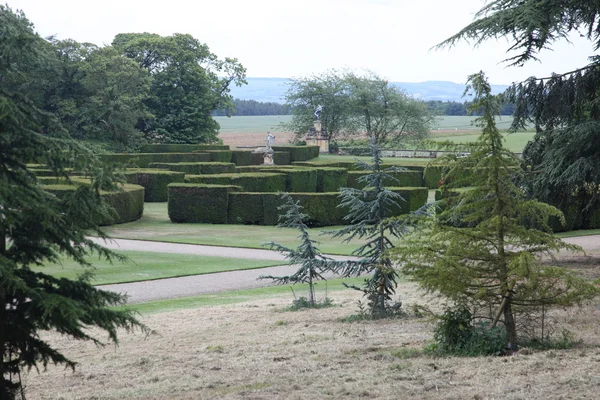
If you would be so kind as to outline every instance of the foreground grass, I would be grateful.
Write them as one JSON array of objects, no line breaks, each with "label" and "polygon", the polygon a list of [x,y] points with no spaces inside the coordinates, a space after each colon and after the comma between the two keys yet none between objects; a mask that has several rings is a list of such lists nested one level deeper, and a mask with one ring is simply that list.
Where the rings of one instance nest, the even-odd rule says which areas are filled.
[{"label": "foreground grass", "polygon": [[[168,219],[167,203],[145,203],[143,216],[139,221],[107,227],[103,229],[112,238],[133,239],[177,243],[195,244],[247,248],[264,248],[262,243],[276,241],[287,246],[296,247],[298,242],[298,233],[295,229],[281,228],[271,226],[198,224],[192,223],[175,224]],[[323,253],[331,254],[348,255],[363,242],[356,240],[343,244],[341,239],[334,239],[329,236],[318,236],[323,230],[334,229],[336,227],[310,229],[312,237],[322,243],[319,247]]]},{"label": "foreground grass", "polygon": [[[96,285],[142,281],[228,271],[251,269],[280,265],[282,261],[255,260],[221,257],[214,257],[183,254],[128,251],[118,251],[118,253],[129,258],[128,262],[123,263],[119,262],[111,263],[96,256],[88,256],[87,259],[94,267],[90,270],[95,274],[92,283]],[[86,270],[71,260],[65,258],[61,264],[53,264],[33,269],[56,277],[74,279]]]},{"label": "foreground grass", "polygon": [[[307,296],[308,290],[308,284],[295,284],[293,285],[282,285],[251,289],[224,292],[183,298],[158,300],[149,302],[133,304],[126,307],[144,314],[148,314],[172,311],[182,309],[196,308],[201,307],[243,303],[252,300],[259,300],[289,294],[290,300],[290,304],[294,297],[294,293],[298,297]],[[352,290],[343,286],[343,282],[350,285],[361,285],[364,279],[364,277],[354,278],[334,279],[320,282],[316,284],[318,298],[322,298],[326,297],[328,293],[344,290]]]}]

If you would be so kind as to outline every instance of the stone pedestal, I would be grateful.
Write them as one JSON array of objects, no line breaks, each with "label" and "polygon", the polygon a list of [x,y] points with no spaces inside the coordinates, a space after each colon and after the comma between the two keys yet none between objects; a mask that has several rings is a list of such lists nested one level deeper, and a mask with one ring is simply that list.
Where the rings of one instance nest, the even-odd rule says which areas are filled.
[{"label": "stone pedestal", "polygon": [[274,159],[273,161],[274,152],[272,149],[268,149],[264,151],[263,156],[264,158],[263,165],[274,165]]},{"label": "stone pedestal", "polygon": [[320,153],[329,153],[329,138],[326,132],[325,133],[322,129],[321,121],[317,120],[318,121],[314,121],[314,128],[311,128],[310,132],[306,136],[305,140],[308,145],[317,145],[320,149]]}]

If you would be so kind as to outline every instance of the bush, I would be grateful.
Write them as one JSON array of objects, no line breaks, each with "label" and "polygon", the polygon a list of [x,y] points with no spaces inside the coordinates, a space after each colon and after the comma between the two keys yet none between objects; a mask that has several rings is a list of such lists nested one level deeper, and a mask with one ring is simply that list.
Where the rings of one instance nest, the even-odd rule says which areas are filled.
[{"label": "bush", "polygon": [[263,201],[263,193],[234,192],[229,194],[228,213],[228,224],[242,224],[265,225],[265,217]]},{"label": "bush", "polygon": [[179,153],[198,152],[202,152],[205,150],[229,150],[229,146],[225,145],[216,145],[218,144],[211,145],[189,144],[149,144],[142,146],[140,153]]},{"label": "bush", "polygon": [[[101,195],[109,206],[113,208],[114,212],[111,218],[98,221],[98,224],[102,226],[131,222],[140,219],[143,213],[144,203],[144,189],[141,185],[125,184],[121,186],[123,190],[118,192],[101,192]],[[54,194],[59,198],[63,198],[77,189],[77,185],[63,185],[43,185],[44,190]]]},{"label": "bush", "polygon": [[151,163],[150,166],[152,168],[165,169],[173,171],[183,172],[187,174],[195,175],[200,174],[209,174],[232,173],[236,170],[235,164],[231,163],[215,162],[200,162],[196,163]]},{"label": "bush", "polygon": [[215,162],[220,162],[227,163],[231,162],[232,158],[232,151],[228,150],[208,150],[202,152],[205,153],[209,154],[211,158],[210,161]]},{"label": "bush", "polygon": [[233,163],[237,166],[243,166],[252,165],[252,152],[250,151],[238,150],[232,150],[231,162]]},{"label": "bush", "polygon": [[185,181],[189,183],[199,183],[210,184],[231,185],[240,186],[244,192],[276,192],[285,190],[286,180],[285,175],[279,173],[261,172],[245,173],[206,175],[187,175]]},{"label": "bush", "polygon": [[275,151],[273,155],[273,161],[275,165],[290,165],[291,163],[291,157],[289,152],[281,151]]},{"label": "bush", "polygon": [[[396,180],[389,179],[384,181],[384,185],[388,186],[405,187],[422,187],[422,176],[419,171],[405,170],[403,171],[391,172],[387,173],[396,179]],[[359,178],[368,175],[369,171],[348,171],[348,178],[347,187],[358,189],[363,189],[367,183],[360,182]]]},{"label": "bush", "polygon": [[319,153],[319,146],[272,146],[272,149],[276,152],[280,151],[283,152],[289,152],[291,162],[298,161],[306,161],[318,157]]},{"label": "bush", "polygon": [[322,167],[318,168],[314,168],[317,172],[317,181],[316,192],[337,192],[342,187],[346,187],[348,179],[348,171],[344,168]]},{"label": "bush", "polygon": [[267,169],[293,169],[296,167],[289,165],[283,166],[275,165],[277,166],[271,165],[251,165],[249,166],[244,166],[236,167],[236,172],[240,173],[257,172],[263,172]]},{"label": "bush", "polygon": [[223,224],[227,223],[228,197],[229,193],[240,189],[239,187],[228,185],[212,185],[177,183],[173,183],[168,186],[168,211],[169,217],[172,222],[181,223],[185,222]]},{"label": "bush", "polygon": [[210,162],[211,158],[210,154],[202,153],[138,153],[134,154],[126,153],[112,153],[99,155],[99,158],[106,163],[113,163],[142,168],[147,168],[150,163],[170,163],[193,162]]},{"label": "bush", "polygon": [[184,182],[185,173],[172,171],[164,171],[149,169],[141,169],[139,170],[126,171],[124,175],[129,183],[141,185],[145,189],[144,200],[146,202],[166,202],[168,199],[168,184],[176,182]]},{"label": "bush", "polygon": [[262,165],[264,162],[264,154],[261,152],[252,152],[251,154],[252,158],[251,163],[253,165]]},{"label": "bush", "polygon": [[305,222],[308,227],[315,227],[337,225],[341,225],[345,223],[343,218],[347,214],[347,210],[338,206],[340,203],[339,193],[335,192],[327,193],[290,193],[290,195],[295,201],[299,200],[304,208],[302,212],[308,214],[308,218]]},{"label": "bush", "polygon": [[399,201],[398,204],[399,209],[394,211],[392,215],[396,216],[397,215],[407,214],[413,211],[415,211],[422,207],[426,204],[428,196],[428,189],[424,187],[389,187],[388,189],[392,191],[401,195],[404,201]]},{"label": "bush", "polygon": [[357,170],[356,163],[352,161],[336,161],[326,162],[304,161],[298,162],[292,162],[292,166],[303,167],[331,167],[344,168],[350,171]]},{"label": "bush", "polygon": [[290,192],[316,192],[317,184],[317,172],[315,169],[301,168],[264,168],[264,172],[272,172],[285,174],[286,178],[286,186],[285,191]]}]

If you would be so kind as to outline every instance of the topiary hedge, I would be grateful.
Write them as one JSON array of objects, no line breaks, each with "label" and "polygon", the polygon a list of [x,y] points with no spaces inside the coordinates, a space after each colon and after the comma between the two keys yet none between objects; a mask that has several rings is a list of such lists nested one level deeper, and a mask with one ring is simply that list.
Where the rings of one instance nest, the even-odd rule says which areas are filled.
[{"label": "topiary hedge", "polygon": [[297,161],[292,163],[293,166],[304,167],[333,167],[344,168],[348,170],[348,171],[352,171],[357,169],[356,162],[352,161],[335,161],[327,162],[305,161]]},{"label": "topiary hedge", "polygon": [[227,223],[228,197],[230,192],[235,191],[240,189],[240,187],[228,185],[212,185],[181,183],[171,183],[168,187],[168,212],[170,220],[177,223],[206,223],[223,224]]},{"label": "topiary hedge", "polygon": [[317,172],[315,169],[303,168],[264,168],[264,172],[273,172],[285,174],[286,178],[286,187],[285,191],[290,192],[316,192],[317,184]]},{"label": "topiary hedge", "polygon": [[209,184],[232,185],[240,186],[244,192],[274,192],[285,191],[286,183],[286,175],[279,173],[263,172],[249,173],[221,174],[209,175],[187,175],[185,179],[186,183],[200,183]]},{"label": "topiary hedge", "polygon": [[404,214],[408,214],[409,212],[416,211],[427,203],[428,193],[428,188],[424,187],[389,187],[388,189],[392,191],[401,195],[404,201],[398,201],[398,209],[394,210],[393,213],[394,216]]},{"label": "topiary hedge", "polygon": [[264,154],[261,152],[252,152],[252,159],[251,164],[254,165],[262,165],[264,162]]},{"label": "topiary hedge", "polygon": [[197,163],[152,163],[148,166],[151,168],[164,169],[174,171],[183,172],[186,174],[191,174],[195,175],[200,174],[208,174],[231,173],[236,171],[235,164],[231,163],[211,162],[199,162]]},{"label": "topiary hedge", "polygon": [[319,153],[319,146],[272,146],[272,149],[276,152],[289,152],[291,162],[298,161],[306,161],[318,157]]},{"label": "topiary hedge", "polygon": [[275,151],[273,155],[273,163],[276,165],[290,165],[291,163],[291,157],[289,152],[281,151]]},{"label": "topiary hedge", "polygon": [[337,192],[342,187],[346,187],[348,179],[348,172],[345,168],[323,167],[318,168],[314,168],[317,172],[317,181],[316,192]]},{"label": "topiary hedge", "polygon": [[228,213],[228,223],[235,224],[272,225],[264,222],[267,220],[271,221],[271,217],[265,215],[265,210],[264,199],[268,196],[264,196],[264,193],[250,192],[233,192],[229,194]]},{"label": "topiary hedge", "polygon": [[[101,226],[131,222],[140,219],[143,213],[144,205],[144,189],[141,185],[125,184],[121,186],[123,190],[118,192],[101,192],[101,195],[109,206],[113,208],[112,218],[103,219],[97,222]],[[78,188],[74,185],[57,185],[44,185],[43,189],[56,195],[57,197],[62,198]]]},{"label": "topiary hedge", "polygon": [[311,227],[315,227],[337,225],[341,225],[345,223],[344,216],[347,215],[347,209],[339,207],[340,199],[338,192],[330,192],[328,193],[289,193],[294,200],[299,200],[304,208],[303,212],[309,216],[305,223]]},{"label": "topiary hedge", "polygon": [[[417,171],[404,170],[404,171],[391,172],[388,174],[397,180],[389,179],[383,181],[385,186],[410,187],[420,187],[423,185],[421,172]],[[366,171],[348,171],[348,180],[347,187],[359,189],[363,189],[367,183],[360,181],[360,178],[370,173]]]},{"label": "topiary hedge", "polygon": [[179,153],[198,152],[202,152],[205,150],[229,150],[229,145],[223,145],[213,144],[209,145],[191,144],[148,144],[143,146],[140,150],[141,153]]},{"label": "topiary hedge", "polygon": [[211,158],[210,161],[215,162],[219,162],[230,163],[232,159],[232,151],[230,150],[208,150],[202,152],[209,154]]},{"label": "topiary hedge", "polygon": [[231,162],[235,164],[237,166],[245,166],[252,165],[252,153],[251,151],[241,150],[232,150]]},{"label": "topiary hedge", "polygon": [[147,168],[150,163],[170,163],[193,162],[210,162],[211,158],[210,154],[202,153],[138,153],[134,154],[126,153],[112,153],[110,154],[104,154],[99,156],[102,161],[133,166],[140,168]]},{"label": "topiary hedge", "polygon": [[152,169],[140,169],[138,170],[129,170],[124,173],[126,179],[128,183],[141,185],[145,189],[144,200],[146,202],[166,202],[168,199],[168,184],[178,182],[183,183],[185,174],[184,172],[169,171],[164,171]]}]

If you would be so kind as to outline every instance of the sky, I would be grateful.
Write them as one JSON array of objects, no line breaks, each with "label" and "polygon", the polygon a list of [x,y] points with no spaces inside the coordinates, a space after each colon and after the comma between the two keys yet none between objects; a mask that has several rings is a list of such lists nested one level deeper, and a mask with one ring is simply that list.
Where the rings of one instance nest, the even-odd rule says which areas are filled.
[{"label": "sky", "polygon": [[588,56],[593,54],[592,44],[576,35],[569,43],[565,41],[555,44],[552,51],[544,51],[541,56],[542,63],[532,62],[523,67],[509,67],[501,61],[507,58],[508,40],[489,41],[474,50],[467,42],[450,49],[430,50],[434,46],[458,31],[472,21],[476,12],[485,4],[485,0],[197,0],[105,0],[101,1],[71,0],[5,0],[11,8],[23,10],[41,36],[57,35],[59,39],[70,39],[107,46],[117,33],[150,32],[165,36],[175,33],[188,33],[207,44],[216,56],[237,58],[247,69],[247,77],[272,77],[293,78],[316,74],[332,69],[370,70],[391,81],[420,82],[431,80],[464,83],[468,75],[483,70],[493,84],[506,84],[521,81],[530,76],[547,76],[554,72],[566,72],[586,64]]}]

